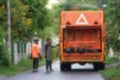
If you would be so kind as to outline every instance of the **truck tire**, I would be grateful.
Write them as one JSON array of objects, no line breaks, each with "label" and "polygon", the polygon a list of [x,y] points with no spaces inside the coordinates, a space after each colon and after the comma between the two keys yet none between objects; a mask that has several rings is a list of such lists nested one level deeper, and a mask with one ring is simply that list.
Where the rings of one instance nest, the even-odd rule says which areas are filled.
[{"label": "truck tire", "polygon": [[98,71],[99,69],[98,65],[97,64],[97,63],[92,64],[94,65],[94,71]]},{"label": "truck tire", "polygon": [[101,62],[102,63],[94,63],[94,70],[96,71],[100,70],[104,70],[105,68],[105,64]]},{"label": "truck tire", "polygon": [[103,63],[99,63],[100,70],[104,70],[105,68],[105,64]]},{"label": "truck tire", "polygon": [[60,65],[60,70],[63,71],[65,70],[65,66],[62,62]]},{"label": "truck tire", "polygon": [[67,64],[66,67],[68,71],[71,71],[71,64]]}]

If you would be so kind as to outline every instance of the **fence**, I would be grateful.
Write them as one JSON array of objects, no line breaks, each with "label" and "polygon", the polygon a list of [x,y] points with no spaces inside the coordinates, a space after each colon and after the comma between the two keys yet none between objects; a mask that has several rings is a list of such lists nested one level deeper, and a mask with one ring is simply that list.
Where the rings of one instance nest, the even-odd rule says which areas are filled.
[{"label": "fence", "polygon": [[115,57],[119,59],[120,59],[120,52],[118,51],[114,51],[113,48],[109,48],[108,55],[110,57]]},{"label": "fence", "polygon": [[114,52],[114,57],[118,58],[119,60],[120,58],[120,52]]},{"label": "fence", "polygon": [[[12,61],[15,65],[16,64],[22,59],[28,59],[30,57],[30,53],[31,47],[33,43],[34,42],[20,42],[12,44]],[[39,39],[39,44],[38,44],[40,49],[42,50],[42,41],[43,40]]]},{"label": "fence", "polygon": [[12,60],[14,64],[16,64],[22,59],[26,58],[27,59],[29,57],[30,53],[30,51],[32,43],[28,42],[27,43],[23,42],[20,42],[12,44]]}]

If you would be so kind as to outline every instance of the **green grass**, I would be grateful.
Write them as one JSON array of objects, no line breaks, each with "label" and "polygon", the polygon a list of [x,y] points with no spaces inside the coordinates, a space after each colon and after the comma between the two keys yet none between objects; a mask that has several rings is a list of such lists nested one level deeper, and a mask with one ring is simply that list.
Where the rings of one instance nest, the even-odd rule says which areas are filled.
[{"label": "green grass", "polygon": [[99,72],[103,75],[103,76],[105,79],[106,80],[120,80],[120,65],[116,66],[118,67],[106,69]]},{"label": "green grass", "polygon": [[106,57],[106,61],[105,59],[106,63],[106,64],[110,64],[115,63],[119,61],[119,59],[114,57],[108,58],[110,57]]},{"label": "green grass", "polygon": [[[24,72],[28,70],[32,69],[32,59],[23,59],[25,60],[21,60],[17,65],[13,64],[7,67],[5,66],[0,65],[0,75],[13,76],[18,74],[22,72]],[[58,56],[57,58],[56,55],[57,50],[55,47],[53,50],[53,59],[54,61],[58,60]],[[43,52],[42,58],[43,59],[39,61],[39,63],[40,61],[39,66],[45,65],[44,54]]]},{"label": "green grass", "polygon": [[[29,60],[22,60],[16,65],[11,65],[7,67],[4,66],[0,66],[0,74],[3,75],[12,76],[20,73],[28,70],[32,69],[32,60],[28,59]],[[45,64],[45,61],[43,60],[41,61],[40,61],[39,65],[41,66]]]},{"label": "green grass", "polygon": [[[120,65],[116,66],[118,67],[110,68],[106,69],[101,71],[100,72],[105,79],[106,80],[120,80]],[[106,57],[106,58],[106,63],[107,65],[112,64],[120,61],[118,60],[120,59],[113,57],[112,58]]]}]

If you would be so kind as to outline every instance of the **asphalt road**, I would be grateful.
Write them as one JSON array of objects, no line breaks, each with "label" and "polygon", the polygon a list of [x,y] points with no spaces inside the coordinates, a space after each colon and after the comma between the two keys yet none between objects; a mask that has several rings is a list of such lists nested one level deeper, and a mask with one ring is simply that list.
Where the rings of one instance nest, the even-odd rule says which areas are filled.
[{"label": "asphalt road", "polygon": [[13,77],[8,78],[7,80],[104,80],[102,76],[97,72],[95,72],[91,70],[93,67],[91,64],[86,64],[85,66],[81,66],[77,64],[72,65],[73,70],[69,72],[61,72],[59,68],[59,61],[58,61],[54,63],[53,64],[54,71],[52,72],[46,73],[45,68],[45,66],[39,68],[39,72],[35,73],[32,73],[32,70],[22,73]]}]

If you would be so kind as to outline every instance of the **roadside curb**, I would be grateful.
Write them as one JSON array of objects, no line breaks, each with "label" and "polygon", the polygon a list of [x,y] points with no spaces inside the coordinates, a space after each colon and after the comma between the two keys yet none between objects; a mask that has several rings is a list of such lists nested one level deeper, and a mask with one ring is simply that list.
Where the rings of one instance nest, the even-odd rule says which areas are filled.
[{"label": "roadside curb", "polygon": [[112,68],[117,66],[120,65],[120,62],[116,62],[118,63],[109,64],[104,67],[106,68]]}]

